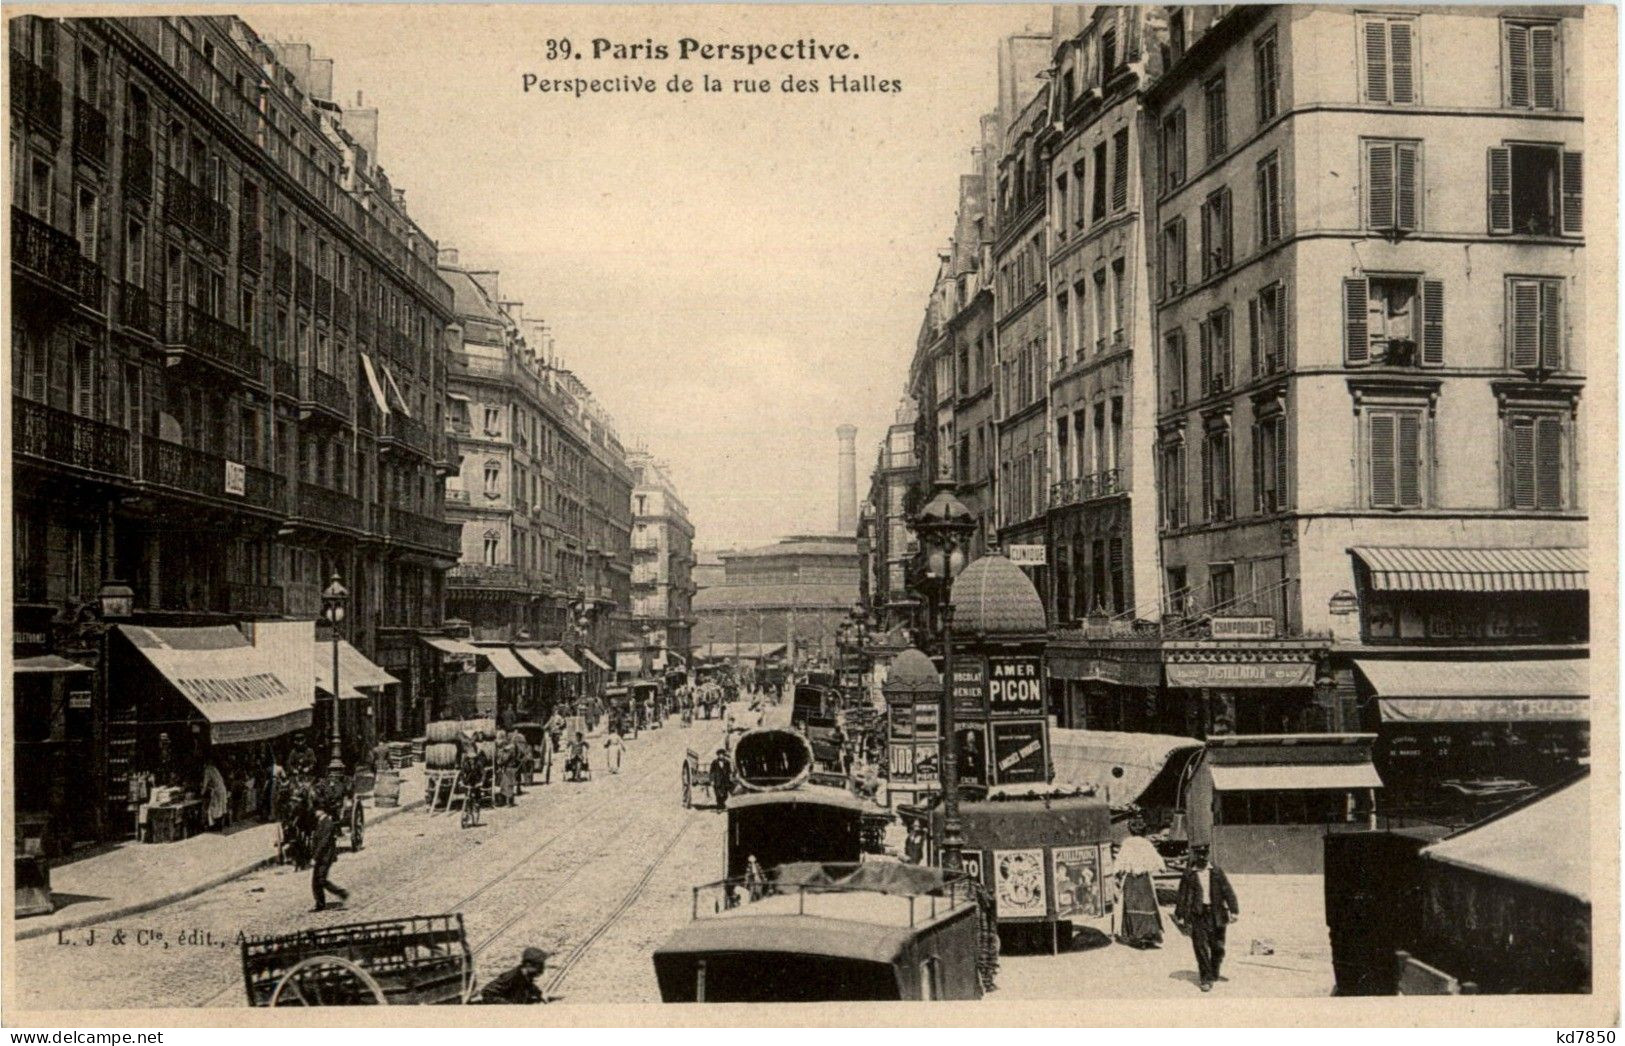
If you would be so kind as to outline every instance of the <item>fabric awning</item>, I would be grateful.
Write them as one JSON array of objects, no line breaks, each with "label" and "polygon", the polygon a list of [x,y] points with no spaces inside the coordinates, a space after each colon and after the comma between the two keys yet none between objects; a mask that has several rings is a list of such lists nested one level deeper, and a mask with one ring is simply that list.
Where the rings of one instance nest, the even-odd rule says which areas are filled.
[{"label": "fabric awning", "polygon": [[1589,719],[1588,658],[1506,661],[1446,661],[1384,660],[1361,658],[1353,663],[1377,693],[1381,716],[1384,722],[1512,722],[1581,721]]},{"label": "fabric awning", "polygon": [[1349,764],[1217,765],[1210,766],[1214,789],[1221,791],[1307,790],[1337,790],[1382,788],[1383,784],[1372,763]]},{"label": "fabric awning", "polygon": [[14,663],[14,674],[47,674],[93,673],[93,668],[53,654],[18,659]]},{"label": "fabric awning", "polygon": [[511,679],[532,677],[532,673],[525,668],[511,650],[501,647],[478,647],[479,654],[488,661],[493,669],[502,677]]},{"label": "fabric awning", "polygon": [[467,403],[471,402],[470,397],[461,393],[453,392],[447,392],[448,399],[455,402]]},{"label": "fabric awning", "polygon": [[1582,548],[1435,548],[1362,546],[1348,550],[1370,570],[1370,588],[1380,591],[1522,592],[1549,591],[1585,591],[1589,588],[1587,551]]},{"label": "fabric awning", "polygon": [[516,647],[515,653],[523,663],[534,669],[536,674],[545,674],[557,671],[550,664],[544,648]]},{"label": "fabric awning", "polygon": [[264,740],[310,726],[313,702],[311,693],[290,687],[279,675],[269,653],[251,645],[237,629],[227,626],[188,628],[156,628],[119,624],[118,631],[209,721],[212,741],[217,744]]},{"label": "fabric awning", "polygon": [[481,654],[481,650],[466,641],[441,637],[422,637],[423,642],[435,649],[447,654],[470,656],[475,656]]},{"label": "fabric awning", "polygon": [[561,649],[555,648],[548,648],[549,660],[558,665],[557,671],[568,674],[579,674],[583,672],[582,668],[577,662]]},{"label": "fabric awning", "polygon": [[1590,902],[1590,851],[1585,845],[1572,845],[1572,840],[1589,840],[1590,804],[1589,775],[1542,797],[1536,798],[1421,849],[1422,857],[1503,879],[1516,881]]},{"label": "fabric awning", "polygon": [[375,367],[367,353],[359,353],[363,370],[377,406],[382,416],[386,417],[391,413],[383,387],[379,380]]},{"label": "fabric awning", "polygon": [[[383,670],[345,640],[339,639],[339,674],[340,698],[355,699],[367,697],[359,688],[372,688],[396,684],[400,681]],[[332,640],[316,640],[314,644],[315,656],[315,686],[324,693],[332,694]]]},{"label": "fabric awning", "polygon": [[390,369],[384,365],[383,372],[389,389],[394,395],[399,410],[408,418],[412,416],[403,394]]},{"label": "fabric awning", "polygon": [[1191,738],[1157,734],[1051,728],[1050,733],[1054,783],[1059,786],[1095,787],[1099,795],[1118,805],[1136,801],[1177,752],[1203,748],[1202,742]]},{"label": "fabric awning", "polygon": [[589,662],[601,670],[606,671],[612,671],[611,666],[589,648],[583,647],[581,650],[582,656]]}]

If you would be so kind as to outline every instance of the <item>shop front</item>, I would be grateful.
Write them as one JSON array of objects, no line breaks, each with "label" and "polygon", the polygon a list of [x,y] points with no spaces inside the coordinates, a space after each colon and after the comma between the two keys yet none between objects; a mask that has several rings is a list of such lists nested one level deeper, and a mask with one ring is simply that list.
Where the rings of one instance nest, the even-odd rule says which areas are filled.
[{"label": "shop front", "polygon": [[1329,641],[1309,639],[1263,641],[1194,639],[1164,641],[1162,645],[1167,698],[1155,724],[1157,732],[1202,738],[1231,734],[1335,733],[1354,728],[1360,722],[1351,680],[1335,676],[1328,667]]},{"label": "shop front", "polygon": [[496,696],[496,675],[493,670],[479,671],[480,650],[465,640],[438,636],[420,637],[428,655],[429,695],[426,705],[428,723],[449,719],[471,719],[481,715],[479,707],[483,700],[494,712]]},{"label": "shop front", "polygon": [[95,670],[90,667],[51,653],[15,659],[13,671],[13,702],[14,806],[17,836],[23,848],[36,847],[44,856],[55,858],[68,852],[74,843],[96,838],[95,812],[99,804],[96,774],[88,771],[96,762]]},{"label": "shop front", "polygon": [[1163,670],[1160,639],[1136,638],[1090,640],[1081,635],[1061,635],[1047,647],[1046,658],[1051,697],[1050,709],[1060,727],[1078,730],[1156,732],[1163,726],[1161,693]]},{"label": "shop front", "polygon": [[[399,740],[397,721],[399,680],[369,659],[341,637],[337,646],[341,752],[346,766],[357,767],[369,763],[371,750],[379,740]],[[330,737],[334,663],[334,645],[330,639],[316,639],[313,647],[315,688],[318,699],[315,734],[320,738]],[[266,628],[264,623],[254,626],[256,633]]]},{"label": "shop front", "polygon": [[475,648],[479,651],[481,671],[489,671],[494,677],[495,691],[490,712],[481,709],[480,716],[495,718],[501,728],[506,729],[521,719],[519,712],[526,703],[526,697],[533,685],[535,674],[524,665],[514,650],[505,645],[481,644]]}]

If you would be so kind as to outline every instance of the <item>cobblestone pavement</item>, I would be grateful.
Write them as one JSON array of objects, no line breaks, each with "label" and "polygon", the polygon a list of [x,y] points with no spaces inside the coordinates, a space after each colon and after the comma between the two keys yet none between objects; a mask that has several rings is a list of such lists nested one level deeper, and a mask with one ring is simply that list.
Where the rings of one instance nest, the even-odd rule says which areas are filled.
[{"label": "cobblestone pavement", "polygon": [[723,819],[710,809],[683,809],[679,785],[684,748],[711,752],[722,736],[721,721],[701,721],[684,730],[673,720],[628,742],[620,775],[607,773],[599,749],[594,780],[529,788],[516,807],[485,812],[481,828],[461,829],[458,815],[411,811],[378,826],[360,854],[342,853],[331,878],[352,893],[347,906],[313,915],[308,873],[286,867],[263,870],[178,903],[137,916],[14,944],[17,999],[30,1009],[82,1008],[90,1000],[105,1008],[245,1005],[237,934],[261,934],[390,917],[462,912],[481,982],[515,963],[520,949],[534,944],[555,954],[543,984],[560,1002],[659,1001],[648,953],[666,934],[689,919],[691,886],[721,876]]}]

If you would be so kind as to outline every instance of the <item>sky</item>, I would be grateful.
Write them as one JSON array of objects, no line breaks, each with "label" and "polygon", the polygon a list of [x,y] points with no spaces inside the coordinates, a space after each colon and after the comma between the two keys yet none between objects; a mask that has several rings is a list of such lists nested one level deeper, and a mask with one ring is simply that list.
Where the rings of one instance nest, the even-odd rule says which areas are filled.
[{"label": "sky", "polygon": [[[970,172],[979,116],[996,105],[997,40],[1027,26],[1047,26],[1047,7],[380,7],[249,8],[247,21],[266,38],[310,41],[317,55],[334,58],[336,98],[353,105],[358,90],[381,111],[378,156],[414,217],[439,244],[458,248],[463,266],[501,270],[501,294],[551,324],[557,353],[610,411],[627,446],[645,446],[667,463],[704,548],[721,548],[836,528],[838,424],[857,425],[859,498],[900,398],[938,258],[952,230],[959,175]],[[675,59],[680,39],[745,44],[811,39],[851,47],[855,60],[733,62]],[[585,95],[521,90],[526,72],[542,79],[648,77],[658,92]],[[592,58],[594,39],[669,46],[667,60]],[[902,81],[900,93],[831,93],[830,74]],[[778,93],[786,74],[820,83],[818,94]],[[734,79],[770,79],[770,95],[736,93]],[[547,60],[549,41],[568,40],[581,58]],[[674,73],[697,82],[691,95],[664,91]],[[724,81],[722,94],[699,91],[703,72]]]}]

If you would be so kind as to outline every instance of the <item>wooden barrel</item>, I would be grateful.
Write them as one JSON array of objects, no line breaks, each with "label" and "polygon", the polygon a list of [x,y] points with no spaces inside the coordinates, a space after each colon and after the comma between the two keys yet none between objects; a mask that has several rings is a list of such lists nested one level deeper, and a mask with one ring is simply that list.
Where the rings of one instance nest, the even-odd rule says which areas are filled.
[{"label": "wooden barrel", "polygon": [[459,746],[455,743],[447,742],[429,744],[425,750],[425,764],[428,769],[455,769],[459,764]]},{"label": "wooden barrel", "polygon": [[428,724],[427,730],[427,740],[430,744],[455,743],[463,727],[462,723],[456,720],[447,720]]},{"label": "wooden barrel", "polygon": [[375,807],[394,807],[399,805],[401,782],[400,774],[394,770],[390,770],[380,773],[377,777],[373,791],[373,802]]}]

